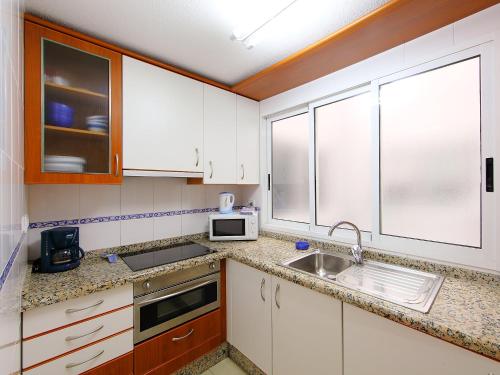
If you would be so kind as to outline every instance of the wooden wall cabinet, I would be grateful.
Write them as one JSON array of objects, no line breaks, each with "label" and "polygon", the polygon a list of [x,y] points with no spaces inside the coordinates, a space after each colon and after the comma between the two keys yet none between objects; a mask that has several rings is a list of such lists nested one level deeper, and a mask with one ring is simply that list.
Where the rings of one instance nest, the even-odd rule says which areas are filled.
[{"label": "wooden wall cabinet", "polygon": [[121,148],[121,89],[121,54],[97,45],[25,20],[25,182],[29,184],[44,183],[120,183],[122,179],[121,166],[122,155]]}]

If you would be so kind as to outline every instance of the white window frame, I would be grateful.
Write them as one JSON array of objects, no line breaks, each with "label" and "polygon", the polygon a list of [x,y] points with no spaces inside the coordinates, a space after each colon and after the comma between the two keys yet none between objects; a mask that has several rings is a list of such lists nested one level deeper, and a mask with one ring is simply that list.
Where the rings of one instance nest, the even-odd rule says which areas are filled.
[{"label": "white window frame", "polygon": [[[309,141],[309,182],[310,186],[309,191],[310,219],[311,227],[311,231],[325,238],[329,238],[335,241],[353,243],[356,239],[356,234],[353,229],[348,229],[338,228],[332,233],[332,237],[328,237],[328,233],[329,227],[325,226],[317,225],[316,220],[316,186],[317,182],[316,175],[316,146],[315,109],[319,107],[360,95],[366,93],[370,93],[371,89],[371,85],[367,84],[362,86],[344,91],[324,99],[313,102],[309,104],[309,132],[310,136]],[[368,231],[361,231],[362,237],[362,242],[369,245],[371,242],[372,233]],[[371,121],[370,125],[371,129],[374,126],[373,121]]]},{"label": "white window frame", "polygon": [[[408,255],[413,257],[435,260],[440,262],[460,264],[480,269],[497,269],[496,248],[496,227],[500,214],[496,210],[496,193],[486,193],[484,185],[485,177],[484,159],[488,157],[496,158],[496,147],[497,133],[494,126],[494,84],[494,53],[492,43],[487,42],[480,45],[450,53],[446,55],[380,78],[374,79],[365,85],[353,85],[353,88],[313,102],[291,111],[267,118],[266,127],[266,162],[267,166],[266,175],[272,173],[272,156],[271,122],[306,112],[309,112],[309,194],[310,224],[296,223],[272,218],[272,182],[266,196],[267,201],[262,228],[266,230],[303,235],[319,239],[327,239],[345,243],[355,243],[355,234],[350,230],[336,230],[332,238],[327,236],[328,227],[316,225],[315,178],[315,145],[314,108],[366,92],[371,91],[373,100],[371,128],[372,134],[372,202],[373,208],[372,233],[362,232],[363,244],[383,252]],[[480,55],[481,115],[481,174],[482,178],[481,195],[481,249],[441,243],[424,240],[411,239],[380,234],[380,217],[379,132],[380,128],[379,109],[379,87],[386,83],[465,60]]]},{"label": "white window frame", "polygon": [[[267,174],[271,174],[271,180],[269,183],[269,187],[267,190],[267,222],[273,226],[278,228],[298,230],[306,232],[310,230],[310,223],[304,223],[284,220],[282,219],[277,219],[273,218],[272,196],[273,192],[272,171],[272,123],[281,120],[309,112],[307,106],[302,106],[288,112],[285,112],[267,119],[266,133],[266,137],[268,145],[267,149],[267,169],[266,167]],[[312,134],[308,134],[309,139]]]}]

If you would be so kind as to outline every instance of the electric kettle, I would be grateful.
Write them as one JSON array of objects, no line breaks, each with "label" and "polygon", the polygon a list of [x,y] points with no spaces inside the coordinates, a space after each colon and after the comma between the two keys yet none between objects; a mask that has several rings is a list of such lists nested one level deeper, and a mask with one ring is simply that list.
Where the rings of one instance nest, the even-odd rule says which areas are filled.
[{"label": "electric kettle", "polygon": [[234,194],[227,192],[223,192],[219,193],[219,212],[224,214],[225,213],[232,213],[234,204],[235,198]]}]

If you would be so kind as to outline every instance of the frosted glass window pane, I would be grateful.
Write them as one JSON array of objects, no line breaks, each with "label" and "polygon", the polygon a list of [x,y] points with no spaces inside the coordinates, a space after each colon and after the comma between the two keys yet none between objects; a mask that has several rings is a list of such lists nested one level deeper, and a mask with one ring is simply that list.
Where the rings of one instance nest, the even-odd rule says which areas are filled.
[{"label": "frosted glass window pane", "polygon": [[298,115],[272,122],[272,192],[273,218],[307,223],[309,221],[308,188],[308,113]]},{"label": "frosted glass window pane", "polygon": [[380,155],[381,203],[381,233],[397,236],[470,246],[480,247],[481,230],[480,221],[481,208],[480,101],[480,61],[478,57],[383,85],[380,89]]},{"label": "frosted glass window pane", "polygon": [[362,230],[371,231],[372,212],[371,191],[371,166],[370,93],[365,93],[316,108],[315,113],[316,145],[316,205],[317,225],[329,226],[340,220],[352,221]]}]

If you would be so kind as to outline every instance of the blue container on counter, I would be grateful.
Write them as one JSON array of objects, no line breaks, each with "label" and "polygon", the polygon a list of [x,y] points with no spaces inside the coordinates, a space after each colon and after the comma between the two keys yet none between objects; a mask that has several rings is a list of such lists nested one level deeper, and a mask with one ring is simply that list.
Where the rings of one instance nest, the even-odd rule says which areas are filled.
[{"label": "blue container on counter", "polygon": [[309,248],[309,243],[306,241],[298,241],[295,243],[297,251],[298,250],[308,250]]},{"label": "blue container on counter", "polygon": [[71,127],[73,123],[74,119],[74,109],[71,107],[65,104],[57,102],[49,102],[47,106],[46,118],[46,122],[50,125],[54,125],[64,127]]}]

